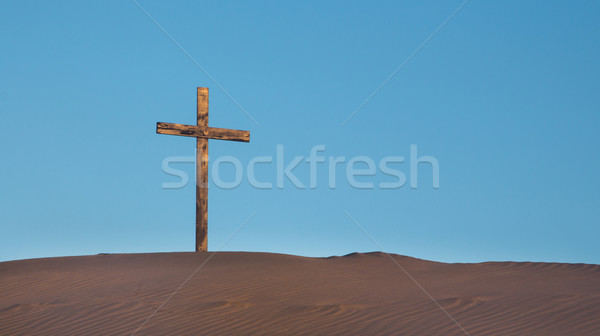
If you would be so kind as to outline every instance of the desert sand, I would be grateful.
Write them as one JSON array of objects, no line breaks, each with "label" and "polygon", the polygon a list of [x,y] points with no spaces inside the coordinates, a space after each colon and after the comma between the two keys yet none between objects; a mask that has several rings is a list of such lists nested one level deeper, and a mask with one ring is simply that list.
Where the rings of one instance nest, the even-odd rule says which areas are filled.
[{"label": "desert sand", "polygon": [[199,253],[116,254],[22,260],[0,263],[0,335],[145,335],[546,335],[600,335],[600,265],[520,262],[493,262],[473,264],[447,264],[382,253],[353,254],[341,257],[313,258],[278,254],[238,252]]}]

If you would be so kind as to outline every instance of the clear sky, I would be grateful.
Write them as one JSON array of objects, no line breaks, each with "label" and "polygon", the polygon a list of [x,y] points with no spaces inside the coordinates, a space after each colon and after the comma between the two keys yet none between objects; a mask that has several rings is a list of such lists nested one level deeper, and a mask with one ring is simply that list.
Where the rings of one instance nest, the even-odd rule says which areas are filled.
[{"label": "clear sky", "polygon": [[[241,163],[242,183],[230,190],[211,185],[209,196],[209,249],[279,252],[309,256],[325,256],[376,250],[447,262],[472,262],[498,260],[600,263],[600,156],[600,82],[600,3],[596,1],[470,1],[463,5],[463,1],[341,1],[283,2],[137,1],[5,1],[0,6],[0,107],[1,125],[0,260],[99,253],[189,251],[194,249],[195,188],[193,184],[195,143],[194,139],[155,134],[156,121],[194,124],[196,86],[210,87],[210,126],[251,130],[251,143],[210,140],[210,160],[231,156]],[[277,149],[279,144],[286,167],[296,156],[308,157],[313,146],[324,145],[318,156],[347,158],[336,167],[336,188],[329,187],[329,162],[316,163],[316,188],[310,188],[310,164],[302,160],[292,172],[307,188],[299,189],[284,175],[283,188],[277,188]],[[373,183],[374,188],[354,188],[345,174],[349,160],[362,155],[374,161],[375,174],[354,177],[358,183]],[[411,145],[418,147],[418,157],[431,156],[439,162],[439,188],[434,188],[433,167],[427,163],[418,164],[418,188],[410,188]],[[168,166],[189,173],[191,183],[180,189],[165,189],[162,184],[180,181],[162,170],[163,160],[179,156],[188,160]],[[379,166],[381,159],[401,156],[406,160],[387,164],[408,179],[401,188],[381,189],[379,182],[400,184],[400,178],[383,173]],[[274,185],[263,190],[248,183],[247,163],[260,156],[273,157],[273,162],[256,164],[254,174],[257,180]],[[236,181],[236,166],[226,162],[215,168],[221,181]],[[359,161],[356,167],[364,169],[369,164]]]}]

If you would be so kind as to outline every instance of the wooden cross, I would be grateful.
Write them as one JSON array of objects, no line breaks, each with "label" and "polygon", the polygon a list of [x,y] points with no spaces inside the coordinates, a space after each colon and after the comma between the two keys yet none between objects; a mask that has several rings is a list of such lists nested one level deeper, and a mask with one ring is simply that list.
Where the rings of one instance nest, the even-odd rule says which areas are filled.
[{"label": "wooden cross", "polygon": [[197,125],[187,125],[159,122],[157,124],[157,133],[163,134],[195,137],[197,138],[196,151],[196,243],[195,252],[203,252],[207,251],[207,236],[208,208],[207,204],[208,196],[208,139],[214,139],[245,142],[249,142],[250,132],[241,130],[214,128],[208,126],[208,88],[197,87]]}]

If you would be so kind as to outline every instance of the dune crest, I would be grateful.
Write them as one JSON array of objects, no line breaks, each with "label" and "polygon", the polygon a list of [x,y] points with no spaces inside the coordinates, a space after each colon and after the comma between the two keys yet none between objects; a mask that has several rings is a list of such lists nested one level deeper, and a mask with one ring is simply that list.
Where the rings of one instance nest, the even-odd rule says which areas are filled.
[{"label": "dune crest", "polygon": [[[493,262],[474,264],[448,264],[383,253],[353,253],[342,257],[312,258],[268,253],[218,252],[135,335],[466,335],[390,258],[400,264],[469,335],[600,335],[600,266],[584,264]],[[0,263],[0,335],[131,335],[211,253],[154,253],[150,254],[119,254],[23,260]]]}]

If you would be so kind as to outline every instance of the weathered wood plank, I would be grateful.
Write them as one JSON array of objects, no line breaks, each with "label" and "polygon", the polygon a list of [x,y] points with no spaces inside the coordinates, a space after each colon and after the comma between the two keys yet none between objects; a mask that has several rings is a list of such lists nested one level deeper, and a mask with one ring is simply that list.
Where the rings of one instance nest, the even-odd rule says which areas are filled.
[{"label": "weathered wood plank", "polygon": [[197,138],[196,153],[197,153],[196,158],[197,161],[196,166],[196,249],[195,247],[196,252],[207,252],[208,209],[208,139],[204,138]]},{"label": "weathered wood plank", "polygon": [[250,142],[250,131],[241,130],[229,129],[209,127],[208,130],[208,138],[211,139],[223,140],[243,142]]},{"label": "weathered wood plank", "polygon": [[208,128],[209,122],[208,116],[209,110],[209,89],[205,87],[197,87],[197,125],[201,127]]},{"label": "weathered wood plank", "polygon": [[173,123],[157,122],[157,133],[162,134],[184,136],[202,138],[233,141],[244,142],[250,142],[250,132],[242,130],[229,129],[209,127],[207,129],[199,126],[178,124]]},{"label": "weathered wood plank", "polygon": [[[208,140],[205,136],[197,137],[196,156],[196,248],[196,252],[207,252],[208,208]],[[196,130],[203,135],[208,135],[208,101],[209,95],[208,88],[197,87],[197,125]]]},{"label": "weathered wood plank", "polygon": [[200,137],[205,138],[208,136],[206,128],[201,127],[194,125],[187,125],[161,122],[157,122],[157,133],[162,134],[195,137]]}]

